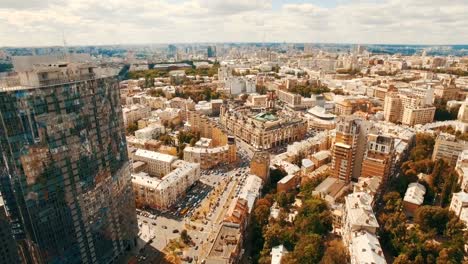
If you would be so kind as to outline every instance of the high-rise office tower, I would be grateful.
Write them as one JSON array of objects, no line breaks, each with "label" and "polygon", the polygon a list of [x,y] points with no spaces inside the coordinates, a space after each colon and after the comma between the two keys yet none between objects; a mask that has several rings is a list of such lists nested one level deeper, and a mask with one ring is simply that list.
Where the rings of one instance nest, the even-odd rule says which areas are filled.
[{"label": "high-rise office tower", "polygon": [[368,122],[352,116],[346,116],[339,119],[336,126],[336,131],[335,142],[332,148],[332,169],[334,177],[348,183],[354,179],[356,182],[360,175],[366,140],[366,135],[369,128]]},{"label": "high-rise office tower", "polygon": [[131,180],[117,79],[113,77],[96,76],[95,69],[91,64],[80,62],[87,57],[67,55],[63,57],[21,57],[12,59],[18,75],[6,82],[0,82],[0,190],[10,217],[13,233],[23,252],[28,252],[29,261],[35,263],[111,263],[116,261],[136,243],[137,226],[133,193],[131,187]]},{"label": "high-rise office tower", "polygon": [[11,231],[11,225],[6,212],[3,201],[2,197],[0,195],[0,263],[18,263],[20,260],[18,253],[18,248]]}]

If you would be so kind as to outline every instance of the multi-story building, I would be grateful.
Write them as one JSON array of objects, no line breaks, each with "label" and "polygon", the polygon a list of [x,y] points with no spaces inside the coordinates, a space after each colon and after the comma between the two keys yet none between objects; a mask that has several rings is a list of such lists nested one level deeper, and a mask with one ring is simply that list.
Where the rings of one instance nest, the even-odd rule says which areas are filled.
[{"label": "multi-story building", "polygon": [[138,139],[149,140],[157,138],[157,137],[165,132],[165,127],[159,124],[153,123],[148,126],[143,128],[136,131],[135,132],[135,137]]},{"label": "multi-story building", "polygon": [[461,90],[455,83],[455,78],[451,77],[450,78],[444,79],[441,84],[434,87],[434,95],[438,98],[440,98],[446,101],[453,100],[457,100],[459,96],[459,94]]},{"label": "multi-story building", "polygon": [[355,264],[362,263],[372,263],[385,264],[386,262],[378,239],[376,235],[379,225],[373,212],[371,204],[373,199],[369,194],[362,192],[356,192],[345,197],[345,205],[342,219],[342,236],[344,244],[349,248],[351,263]]},{"label": "multi-story building", "polygon": [[15,240],[11,231],[11,226],[3,201],[2,197],[0,195],[0,263],[20,263],[20,257],[19,259],[17,244]]},{"label": "multi-story building", "polygon": [[455,193],[453,194],[451,202],[449,209],[453,212],[454,212],[457,217],[465,223],[465,225],[468,225],[468,193],[461,191],[462,192]]},{"label": "multi-story building", "polygon": [[123,108],[123,115],[124,125],[127,126],[135,123],[140,119],[151,116],[151,108],[145,105],[138,104],[134,104],[134,105],[127,106]]},{"label": "multi-story building", "polygon": [[143,172],[132,174],[132,183],[135,196],[135,202],[137,207],[142,208],[148,207],[163,210],[169,209],[174,203],[181,199],[189,187],[199,180],[200,176],[200,164],[192,163],[178,160],[173,163],[173,170],[161,178],[153,177],[147,173]]},{"label": "multi-story building", "polygon": [[353,179],[357,181],[361,172],[361,169],[364,152],[364,148],[366,147],[366,132],[368,129],[368,123],[358,118],[351,116],[342,117],[337,121],[335,142],[332,148],[332,169],[334,177],[348,183]]},{"label": "multi-story building", "polygon": [[457,160],[456,166],[455,167],[455,171],[458,175],[458,182],[460,185],[462,191],[468,191],[468,150],[463,150],[460,154]]},{"label": "multi-story building", "polygon": [[352,239],[352,243],[349,248],[350,252],[351,264],[360,264],[364,263],[381,264],[385,264],[387,263],[380,244],[378,238],[374,235],[366,231],[358,231]]},{"label": "multi-story building", "polygon": [[270,154],[267,152],[262,152],[258,151],[260,152],[255,152],[250,164],[250,173],[259,177],[263,180],[264,184],[265,183],[269,181],[270,161]]},{"label": "multi-story building", "polygon": [[178,159],[174,156],[153,151],[142,149],[138,149],[135,153],[133,157],[134,161],[140,161],[145,162],[147,167],[147,171],[151,176],[158,177],[162,177],[167,174],[173,169],[171,169],[172,163]]},{"label": "multi-story building", "polygon": [[301,106],[301,101],[302,97],[301,95],[286,91],[287,90],[282,90],[278,89],[276,93],[279,100],[285,103],[290,107],[293,109],[294,109]]},{"label": "multi-story building", "polygon": [[367,112],[371,107],[371,102],[365,99],[345,99],[335,104],[335,114],[338,115],[343,116],[350,115],[358,111],[360,111]]},{"label": "multi-story building", "polygon": [[365,151],[362,167],[361,177],[368,177],[370,178],[376,176],[381,178],[384,185],[389,178],[393,168],[393,164],[395,156],[394,149],[394,140],[392,137],[384,135],[372,133],[367,136],[367,147]]},{"label": "multi-story building", "polygon": [[233,164],[237,159],[237,149],[234,137],[228,135],[214,122],[207,117],[199,113],[193,112],[188,112],[187,126],[195,133],[199,133],[202,138],[193,146],[189,146],[184,149],[184,160],[186,161],[200,163],[202,169],[207,169],[212,168],[220,164]]},{"label": "multi-story building", "polygon": [[269,112],[256,112],[252,109],[248,107],[241,107],[231,108],[227,105],[223,105],[221,108],[220,121],[224,128],[231,133],[254,147],[255,149],[265,150],[281,146],[285,144],[301,140],[305,137],[307,130],[307,121],[293,112],[283,110],[275,113]]},{"label": "multi-story building", "polygon": [[463,151],[468,149],[468,142],[461,140],[459,140],[453,135],[445,133],[440,133],[436,139],[432,156],[432,160],[435,161],[439,159],[443,159],[448,163],[454,165],[456,164],[459,156]]},{"label": "multi-story building", "polygon": [[234,141],[233,139],[231,144],[215,147],[192,146],[188,146],[184,148],[184,160],[189,162],[200,163],[202,169],[210,169],[218,165],[223,164],[230,164],[236,161],[236,151]]},{"label": "multi-story building", "polygon": [[419,124],[424,124],[432,122],[434,118],[436,108],[430,104],[428,97],[429,96],[423,97],[417,94],[404,93],[400,93],[395,90],[391,90],[386,94],[384,102],[384,116],[386,121],[397,123],[401,123],[405,125],[412,126]]},{"label": "multi-story building", "polygon": [[0,87],[0,113],[3,121],[0,126],[0,151],[4,156],[0,161],[0,190],[6,206],[14,235],[23,252],[35,263],[116,263],[127,250],[136,244],[137,226],[133,193],[131,189],[131,178],[117,78],[97,76],[92,65],[78,62],[73,54],[66,57],[21,57],[14,68],[19,72],[19,87]]}]

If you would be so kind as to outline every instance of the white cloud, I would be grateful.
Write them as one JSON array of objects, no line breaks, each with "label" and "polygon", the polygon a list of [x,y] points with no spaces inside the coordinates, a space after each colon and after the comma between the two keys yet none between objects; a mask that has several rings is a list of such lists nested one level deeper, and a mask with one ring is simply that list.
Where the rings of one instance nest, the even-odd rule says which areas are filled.
[{"label": "white cloud", "polygon": [[85,45],[94,44],[155,43],[184,42],[276,41],[303,42],[371,43],[397,43],[438,44],[465,43],[468,39],[468,17],[466,13],[468,2],[464,0],[455,0],[442,2],[434,0],[393,0],[367,1],[353,0],[344,2],[334,7],[325,7],[309,3],[286,3],[279,7],[273,7],[272,0],[159,0],[145,1],[111,0],[1,0],[0,5],[0,46],[17,46],[59,45],[62,41],[62,32],[66,33],[67,43]]}]

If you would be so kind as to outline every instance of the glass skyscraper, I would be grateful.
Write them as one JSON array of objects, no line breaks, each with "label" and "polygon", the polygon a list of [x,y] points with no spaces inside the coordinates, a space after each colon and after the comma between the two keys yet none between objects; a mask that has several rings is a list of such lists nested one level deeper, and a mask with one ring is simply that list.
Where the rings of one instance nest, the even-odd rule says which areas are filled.
[{"label": "glass skyscraper", "polygon": [[94,68],[88,64],[49,62],[54,59],[32,59],[34,63],[19,73],[17,85],[0,86],[0,189],[12,225],[13,233],[23,252],[27,252],[28,261],[35,263],[114,263],[136,243],[137,226],[133,193],[131,189],[130,164],[128,159],[118,85],[115,77],[99,77],[94,74]]}]

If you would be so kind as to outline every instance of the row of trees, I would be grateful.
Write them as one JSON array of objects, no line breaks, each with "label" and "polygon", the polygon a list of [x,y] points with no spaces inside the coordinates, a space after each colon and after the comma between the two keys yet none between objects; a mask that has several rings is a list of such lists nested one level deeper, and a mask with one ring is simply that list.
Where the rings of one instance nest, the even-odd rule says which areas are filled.
[{"label": "row of trees", "polygon": [[[249,244],[248,248],[252,250],[253,263],[271,263],[270,253],[272,248],[279,245],[284,245],[288,252],[282,260],[282,263],[290,264],[295,263],[303,264],[322,263],[330,264],[337,263],[346,263],[348,259],[347,249],[343,245],[340,240],[332,239],[329,234],[332,229],[332,216],[327,204],[324,200],[313,196],[311,190],[319,184],[319,180],[309,182],[300,189],[303,199],[301,208],[295,208],[293,204],[297,193],[295,191],[286,193],[284,192],[276,193],[274,188],[266,188],[270,191],[264,197],[256,202],[253,212]],[[275,201],[280,209],[279,215],[276,219],[270,218],[270,209]],[[280,176],[285,176],[279,171],[274,170],[270,173],[274,181],[277,181]],[[291,209],[297,210],[297,214],[293,221],[288,221]]]},{"label": "row of trees", "polygon": [[183,90],[177,89],[175,95],[177,97],[183,98],[186,99],[190,98],[194,101],[197,102],[205,100],[206,101],[210,101],[210,100],[223,98],[222,94],[207,87],[200,91],[199,90],[195,91],[187,90]]},{"label": "row of trees", "polygon": [[414,225],[409,228],[406,224],[408,220],[402,210],[402,200],[399,192],[389,192],[383,197],[384,207],[378,216],[379,223],[381,224],[381,231],[380,235],[382,244],[395,258],[393,263],[401,264],[405,263],[462,263],[464,252],[464,242],[468,236],[464,230],[464,224],[451,212],[448,209],[437,206],[422,206],[416,212],[414,220]]},{"label": "row of trees", "polygon": [[393,185],[391,187],[403,195],[409,183],[418,181],[418,174],[421,173],[428,175],[425,181],[421,181],[421,184],[425,185],[427,191],[425,197],[425,204],[436,205],[444,207],[448,206],[453,192],[459,191],[458,177],[453,167],[443,160],[432,161],[431,156],[432,156],[435,140],[434,136],[430,134],[420,133],[416,135],[416,146],[411,150],[409,160],[402,164],[401,169],[403,176],[392,181]]},{"label": "row of trees", "polygon": [[330,89],[327,87],[323,85],[319,85],[310,84],[306,85],[297,85],[289,90],[290,92],[294,93],[299,94],[304,97],[311,97],[312,94],[320,94],[328,92],[330,92]]}]

